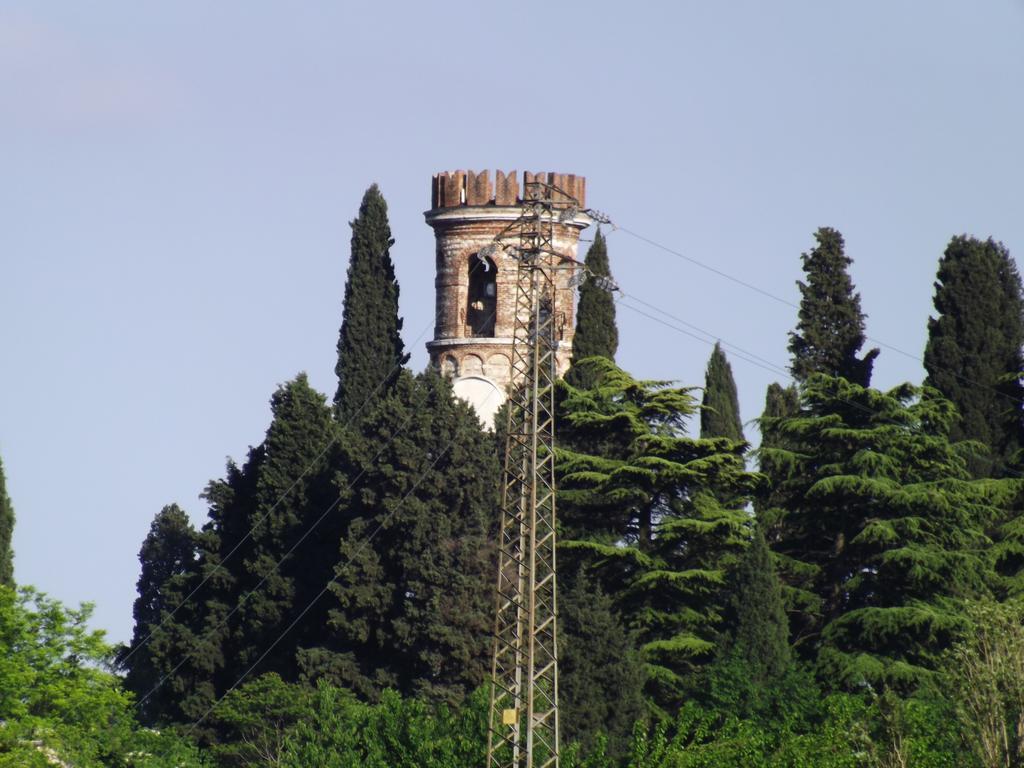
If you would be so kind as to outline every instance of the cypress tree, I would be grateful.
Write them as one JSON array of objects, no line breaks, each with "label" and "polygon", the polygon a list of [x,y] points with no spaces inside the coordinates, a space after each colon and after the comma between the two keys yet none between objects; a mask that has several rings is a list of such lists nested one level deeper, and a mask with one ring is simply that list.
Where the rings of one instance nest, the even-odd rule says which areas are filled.
[{"label": "cypress tree", "polygon": [[[232,658],[230,613],[238,605],[241,551],[247,539],[258,469],[266,455],[262,446],[250,450],[248,460],[240,467],[229,460],[225,478],[210,482],[203,495],[209,504],[208,521],[194,539],[194,551],[191,560],[185,554],[187,548],[177,514],[159,515],[141,552],[154,561],[154,567],[144,569],[145,581],[140,577],[140,607],[158,603],[164,612],[159,622],[144,624],[150,611],[144,610],[137,616],[133,644],[121,657],[121,666],[127,670],[126,685],[135,693],[142,718],[147,724],[186,723],[204,716],[220,694],[236,681],[240,671]],[[205,739],[211,734],[204,726],[196,735]],[[175,548],[181,557],[180,567],[174,565]],[[163,573],[171,574],[159,583]]]},{"label": "cypress tree", "polygon": [[356,478],[347,511],[351,521],[341,543],[331,590],[330,635],[322,645],[304,651],[303,663],[306,676],[325,676],[373,700],[387,687],[434,701],[457,702],[484,681],[488,668],[492,624],[494,572],[490,532],[494,527],[498,469],[491,436],[482,431],[473,408],[453,395],[449,381],[430,370],[417,377],[403,371],[390,394],[361,422],[359,440],[344,440],[335,459],[344,476]]},{"label": "cypress tree", "polygon": [[[146,646],[148,655],[139,655],[148,667],[135,672],[136,657],[128,659],[129,677],[150,721],[186,722],[204,715],[215,700],[244,676],[274,671],[290,681],[298,678],[297,650],[311,635],[322,638],[326,610],[312,610],[285,636],[281,634],[331,578],[335,564],[342,517],[330,513],[335,498],[328,468],[330,452],[339,429],[324,396],[311,388],[304,373],[276,390],[271,400],[273,418],[263,442],[250,450],[247,461],[240,467],[229,461],[225,478],[209,483],[203,497],[209,502],[209,520],[195,540],[195,556],[164,581],[159,590],[162,606],[184,604],[159,626]],[[155,675],[158,686],[144,684]],[[161,517],[162,531],[171,523]]]},{"label": "cypress tree", "polygon": [[559,703],[565,743],[578,741],[589,753],[599,733],[608,738],[607,754],[614,758],[621,758],[627,750],[634,725],[644,714],[643,690],[645,678],[635,639],[623,625],[615,611],[612,598],[604,593],[599,584],[582,569],[559,578],[558,610],[559,614]]},{"label": "cypress tree", "polygon": [[962,235],[952,238],[940,260],[935,286],[934,305],[938,315],[929,319],[924,364],[928,374],[926,384],[936,388],[957,406],[961,418],[951,431],[952,440],[976,440],[988,447],[989,454],[972,456],[969,467],[975,476],[1002,476],[1017,462],[1016,456],[1024,444],[1024,385],[1019,377],[1024,371],[1024,306],[1020,275],[1007,249],[1000,243]]},{"label": "cypress tree", "polygon": [[736,631],[732,646],[732,657],[742,662],[752,682],[760,684],[779,679],[791,668],[792,660],[789,644],[789,623],[783,605],[781,584],[776,573],[772,556],[761,528],[757,526],[750,544],[743,556],[734,577],[735,587],[733,602],[736,624]]},{"label": "cypress tree", "polygon": [[365,193],[356,219],[352,221],[351,253],[345,289],[343,318],[337,347],[338,359],[335,370],[339,381],[334,400],[335,408],[339,419],[346,422],[369,409],[370,400],[382,395],[396,378],[398,371],[408,360],[401,337],[402,319],[398,317],[399,289],[389,251],[393,242],[387,216],[387,205],[375,183]]},{"label": "cypress tree", "polygon": [[[587,357],[598,356],[614,361],[618,345],[615,304],[611,293],[598,285],[593,279],[589,279],[579,287],[579,300],[577,309],[575,334],[573,341],[573,364],[566,376],[568,381],[578,387],[589,387],[592,383],[585,378],[593,369],[574,365]],[[593,241],[585,257],[584,266],[592,276],[611,278],[606,239],[598,227]]]},{"label": "cypress tree", "polygon": [[[782,448],[786,445],[784,437],[774,428],[782,419],[797,415],[800,409],[799,396],[796,386],[783,387],[777,383],[771,383],[767,389],[764,412],[758,422],[761,433],[761,449]],[[765,534],[770,540],[772,531],[771,519],[776,516],[770,510],[786,505],[777,488],[783,474],[773,461],[769,451],[759,450],[757,454],[759,469],[766,480],[760,488],[755,505],[759,518],[766,527]]]},{"label": "cypress tree", "polygon": [[814,373],[843,377],[862,386],[869,386],[874,360],[880,352],[873,348],[861,358],[856,357],[865,340],[864,325],[865,317],[861,310],[860,300],[847,270],[852,260],[845,255],[842,235],[834,229],[822,227],[815,234],[818,246],[801,256],[807,282],[798,281],[801,297],[797,329],[790,333],[789,349],[792,355],[791,373],[801,383]]},{"label": "cypress tree", "polygon": [[745,441],[739,411],[738,394],[731,367],[719,343],[716,342],[707,366],[704,392],[700,416],[700,434],[701,438],[723,437],[739,442]]},{"label": "cypress tree", "polygon": [[6,490],[6,482],[3,468],[2,459],[0,459],[0,585],[11,587],[15,586],[13,571],[13,556],[12,541],[15,518],[14,510]]},{"label": "cypress tree", "polygon": [[774,565],[774,557],[767,544],[760,526],[756,526],[750,543],[731,577],[732,593],[728,613],[731,634],[722,644],[723,651],[709,671],[707,693],[711,706],[720,711],[744,718],[778,718],[780,710],[791,709],[787,702],[793,685],[799,685],[804,681],[795,679],[795,667],[788,641],[789,621],[784,608],[782,587]]},{"label": "cypress tree", "polygon": [[[288,681],[296,679],[295,652],[304,627],[295,627],[287,638],[279,638],[281,632],[330,578],[330,572],[315,567],[324,563],[322,547],[335,551],[339,534],[336,514],[320,521],[321,516],[330,510],[334,498],[327,477],[328,458],[337,430],[324,396],[310,387],[305,373],[277,389],[271,400],[273,418],[264,440],[252,487],[251,502],[240,509],[244,527],[251,532],[227,567],[237,576],[232,586],[239,609],[232,618],[228,660],[242,673],[269,651],[252,675],[275,671]],[[225,558],[230,550],[220,550]]]},{"label": "cypress tree", "polygon": [[[140,574],[137,584],[138,596],[133,606],[134,626],[131,644],[120,653],[119,664],[127,670],[125,685],[141,699],[153,692],[140,706],[141,720],[152,723],[170,707],[171,688],[158,689],[166,669],[160,658],[167,652],[168,625],[181,622],[192,607],[180,605],[183,598],[174,588],[174,581],[197,571],[198,536],[188,517],[175,503],[164,507],[155,517],[139,552]],[[178,615],[179,608],[185,609]]]}]

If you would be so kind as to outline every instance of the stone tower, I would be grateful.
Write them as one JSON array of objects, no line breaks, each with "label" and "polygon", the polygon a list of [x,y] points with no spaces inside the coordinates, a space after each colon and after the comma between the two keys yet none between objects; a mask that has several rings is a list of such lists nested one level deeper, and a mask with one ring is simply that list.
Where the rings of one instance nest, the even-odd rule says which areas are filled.
[{"label": "stone tower", "polygon": [[[436,321],[434,339],[426,344],[431,363],[453,379],[455,393],[472,404],[485,425],[491,426],[496,409],[505,401],[510,372],[517,262],[501,248],[483,263],[476,254],[521,214],[521,189],[517,172],[497,172],[493,186],[487,170],[480,173],[456,171],[438,173],[433,177],[431,207],[425,214],[426,221],[434,230],[436,242]],[[567,222],[555,224],[554,242],[556,251],[576,259],[580,232],[591,222],[585,213],[585,178],[573,174],[523,173],[523,186],[536,180],[555,186],[577,199],[581,212]],[[574,327],[574,292],[569,282],[573,270],[558,270],[556,327],[560,336],[557,357],[558,373],[563,375],[570,363]]]}]

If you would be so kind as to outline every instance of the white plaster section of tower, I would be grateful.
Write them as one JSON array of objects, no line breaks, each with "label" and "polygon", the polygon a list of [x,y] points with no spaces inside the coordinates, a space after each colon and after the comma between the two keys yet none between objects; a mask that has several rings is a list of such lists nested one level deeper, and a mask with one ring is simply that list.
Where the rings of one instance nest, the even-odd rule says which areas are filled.
[{"label": "white plaster section of tower", "polygon": [[[542,180],[575,197],[581,210],[585,205],[585,179],[577,175],[549,173],[524,173],[522,187],[517,172],[497,172],[493,186],[488,172],[456,171],[435,174],[432,186],[432,208],[424,214],[436,237],[436,321],[434,339],[426,344],[431,364],[453,379],[455,394],[472,404],[483,424],[491,429],[496,411],[506,400],[510,377],[517,262],[501,248],[483,262],[478,252],[521,215],[521,190],[529,180]],[[574,289],[568,284],[573,270],[557,270],[556,320],[559,336],[557,359],[558,375],[563,375],[569,366],[575,325]],[[555,224],[554,247],[560,253],[576,259],[581,230],[592,222],[582,211],[572,220]]]}]

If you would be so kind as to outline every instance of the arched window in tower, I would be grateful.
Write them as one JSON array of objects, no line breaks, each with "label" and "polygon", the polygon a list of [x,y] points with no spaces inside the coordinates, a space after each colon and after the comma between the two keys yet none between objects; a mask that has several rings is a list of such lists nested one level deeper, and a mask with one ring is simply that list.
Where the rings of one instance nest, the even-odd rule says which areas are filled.
[{"label": "arched window in tower", "polygon": [[482,337],[493,337],[495,332],[495,320],[497,305],[497,289],[496,283],[497,269],[493,260],[485,256],[483,261],[474,253],[469,259],[469,279],[467,297],[466,322],[471,336]]}]

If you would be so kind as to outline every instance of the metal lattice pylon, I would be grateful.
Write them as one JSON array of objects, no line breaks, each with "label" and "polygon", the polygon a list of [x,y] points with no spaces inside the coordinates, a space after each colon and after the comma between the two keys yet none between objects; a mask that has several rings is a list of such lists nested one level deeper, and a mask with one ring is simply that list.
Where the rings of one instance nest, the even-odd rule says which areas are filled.
[{"label": "metal lattice pylon", "polygon": [[554,384],[557,374],[556,273],[578,262],[554,250],[555,222],[571,220],[579,209],[577,201],[555,187],[539,182],[526,183],[522,215],[496,239],[503,246],[515,248],[519,262],[516,285],[514,329],[499,537],[497,599],[493,657],[487,768],[557,768],[559,761],[554,434]]}]

